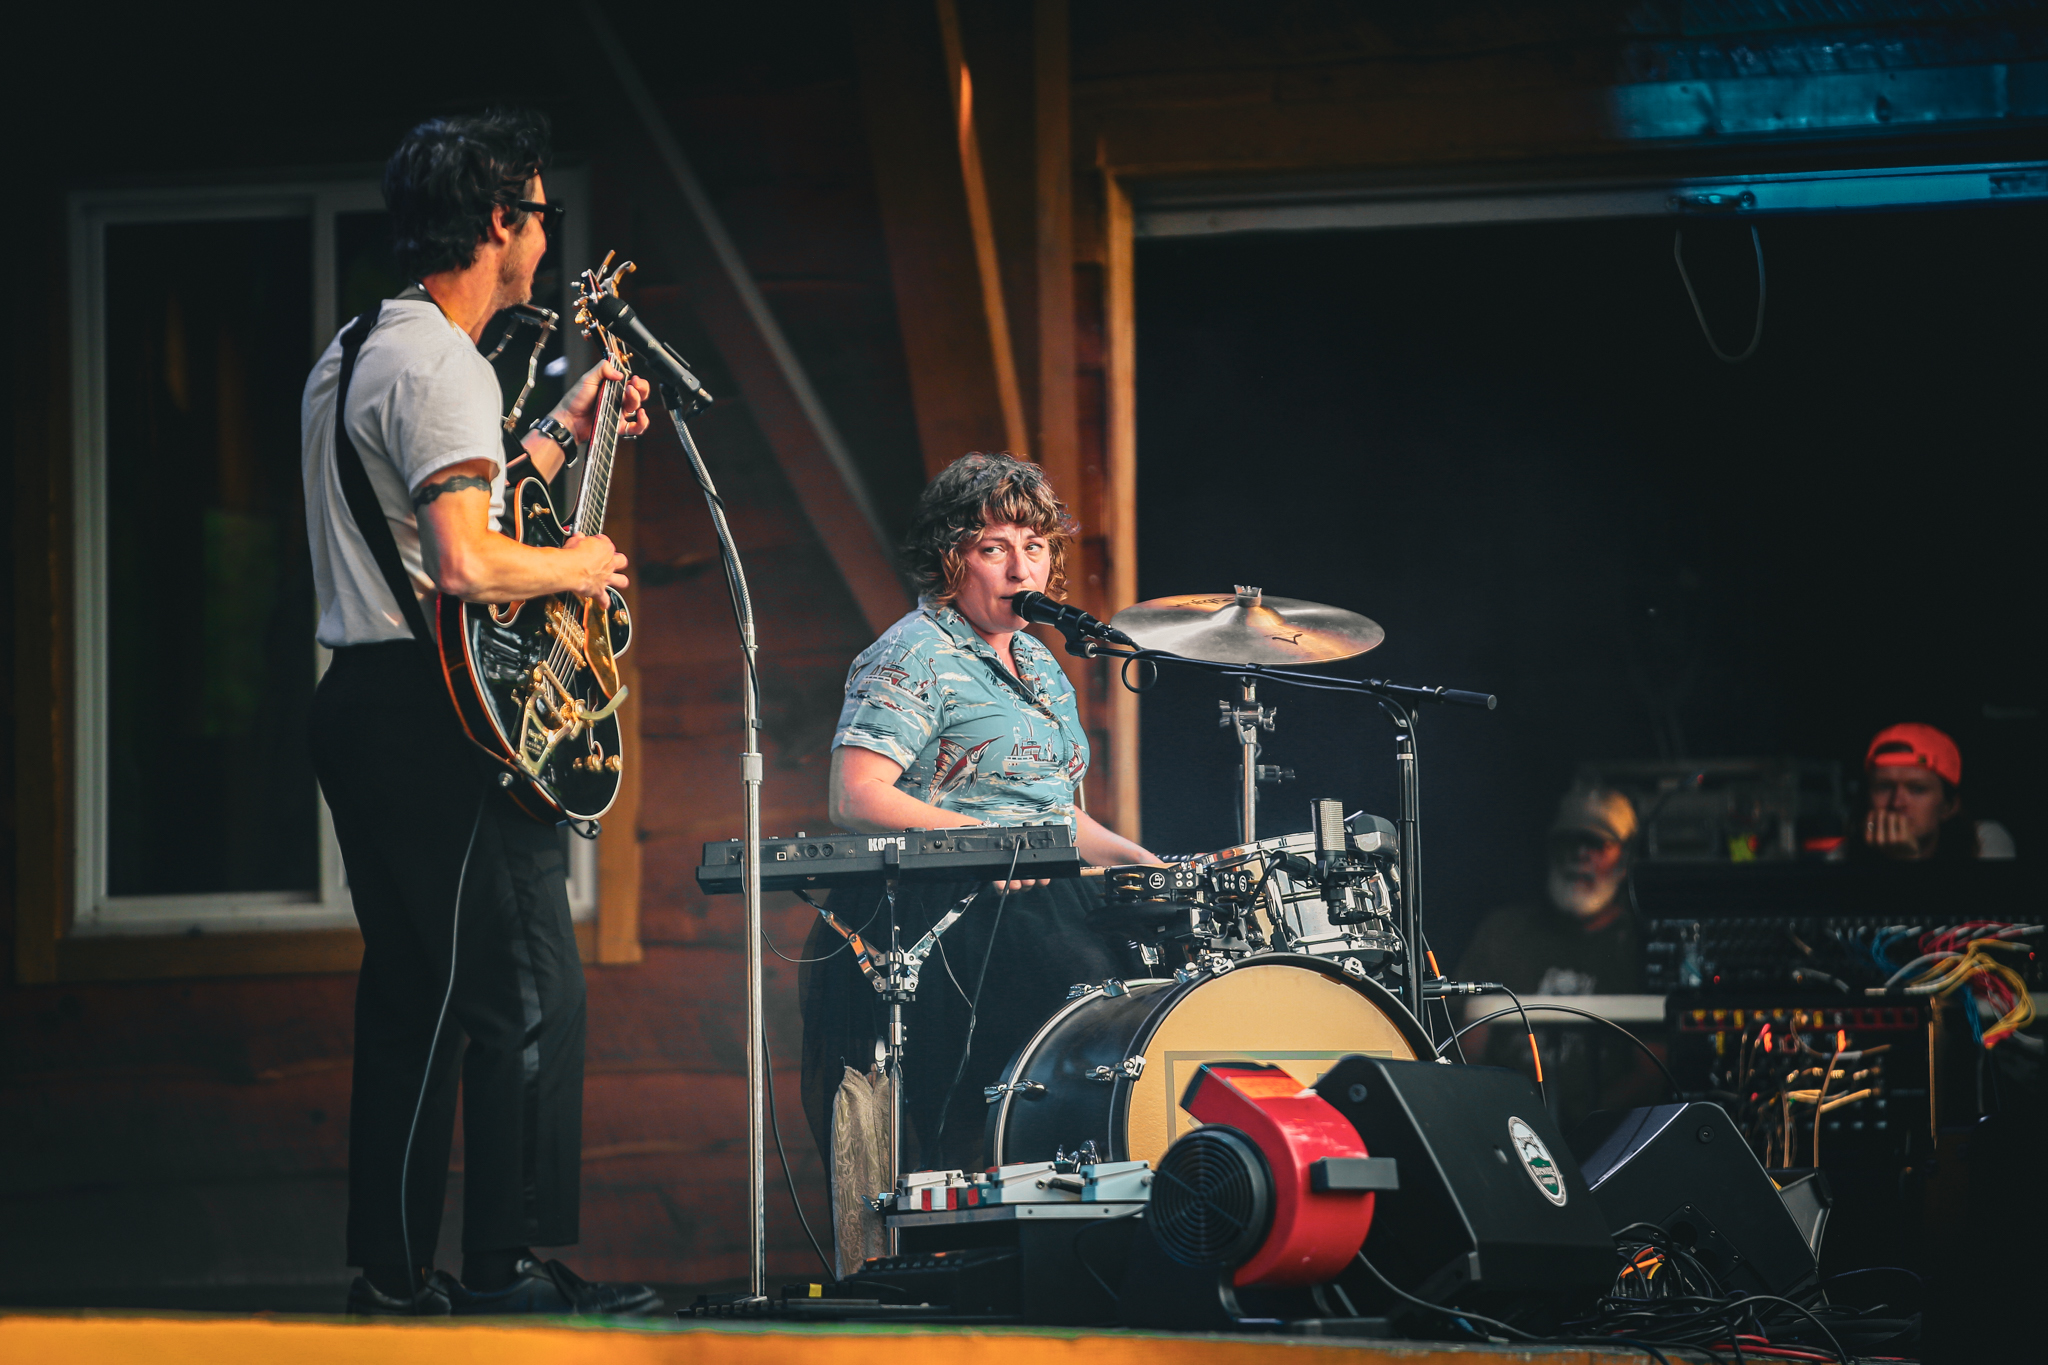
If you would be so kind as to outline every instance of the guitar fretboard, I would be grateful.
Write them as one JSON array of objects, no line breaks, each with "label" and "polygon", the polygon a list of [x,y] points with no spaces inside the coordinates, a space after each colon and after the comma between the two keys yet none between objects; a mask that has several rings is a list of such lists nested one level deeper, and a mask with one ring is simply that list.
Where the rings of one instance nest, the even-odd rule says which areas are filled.
[{"label": "guitar fretboard", "polygon": [[618,439],[623,421],[623,383],[608,381],[602,385],[598,413],[594,426],[588,465],[579,500],[574,530],[578,535],[593,535],[602,529]]}]

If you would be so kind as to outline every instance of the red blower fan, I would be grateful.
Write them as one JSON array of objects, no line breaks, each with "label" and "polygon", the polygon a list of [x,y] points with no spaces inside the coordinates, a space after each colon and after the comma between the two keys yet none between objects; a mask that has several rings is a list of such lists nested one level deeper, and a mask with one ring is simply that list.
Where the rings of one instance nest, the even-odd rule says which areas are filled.
[{"label": "red blower fan", "polygon": [[1324,1310],[1312,1289],[1336,1279],[1359,1251],[1372,1224],[1376,1191],[1397,1188],[1393,1161],[1370,1157],[1351,1122],[1313,1091],[1276,1066],[1234,1061],[1202,1065],[1182,1097],[1182,1106],[1205,1124],[1174,1143],[1159,1164],[1122,1300],[1124,1320],[1132,1325],[1203,1328],[1236,1325],[1250,1318],[1318,1316]]}]

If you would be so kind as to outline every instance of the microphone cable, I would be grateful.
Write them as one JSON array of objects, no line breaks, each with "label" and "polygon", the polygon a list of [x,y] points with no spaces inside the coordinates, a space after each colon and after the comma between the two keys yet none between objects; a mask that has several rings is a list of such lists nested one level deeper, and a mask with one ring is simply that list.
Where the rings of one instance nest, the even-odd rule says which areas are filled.
[{"label": "microphone cable", "polygon": [[452,998],[456,977],[461,902],[467,874],[485,805],[490,794],[487,788],[479,801],[459,873],[451,920],[450,959],[447,985],[437,1014],[421,1083],[403,1151],[399,1191],[401,1235],[405,1250],[409,1280],[418,1268],[413,1265],[413,1249],[410,1241],[408,1200],[410,1157],[427,1092],[432,1080],[434,1061]]}]

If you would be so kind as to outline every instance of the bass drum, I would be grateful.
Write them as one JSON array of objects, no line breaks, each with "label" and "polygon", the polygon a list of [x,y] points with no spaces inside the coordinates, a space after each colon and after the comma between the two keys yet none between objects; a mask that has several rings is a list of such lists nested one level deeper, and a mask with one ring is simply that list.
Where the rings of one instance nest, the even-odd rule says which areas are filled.
[{"label": "bass drum", "polygon": [[1188,981],[1145,980],[1094,987],[1073,999],[1043,1024],[1005,1070],[990,1106],[986,1146],[990,1165],[1050,1160],[1060,1148],[1071,1154],[1092,1140],[1103,1160],[1158,1160],[1174,1140],[1199,1125],[1178,1103],[1200,1064],[1224,1060],[1269,1062],[1311,1086],[1342,1057],[1357,1054],[1408,1060],[1431,1058],[1434,1048],[1422,1027],[1390,992],[1327,958],[1267,953]]}]

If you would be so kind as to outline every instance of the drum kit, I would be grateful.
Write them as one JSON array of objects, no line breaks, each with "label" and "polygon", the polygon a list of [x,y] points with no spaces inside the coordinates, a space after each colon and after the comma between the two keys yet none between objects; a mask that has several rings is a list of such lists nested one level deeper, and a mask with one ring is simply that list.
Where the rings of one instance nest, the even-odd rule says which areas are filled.
[{"label": "drum kit", "polygon": [[[1157,598],[1125,609],[1103,629],[1062,625],[1071,652],[1204,668],[1237,681],[1239,700],[1219,702],[1221,727],[1232,730],[1243,755],[1236,793],[1240,844],[1165,864],[1103,869],[1105,916],[1128,935],[1148,974],[1146,979],[1077,984],[984,1094],[989,1106],[986,1157],[992,1165],[1035,1159],[1085,1143],[1105,1161],[1156,1160],[1194,1121],[1177,1104],[1182,1089],[1205,1061],[1269,1062],[1310,1087],[1342,1057],[1358,1054],[1416,1061],[1436,1054],[1423,1017],[1414,726],[1403,700],[1448,701],[1491,708],[1491,696],[1292,671],[1361,656],[1386,639],[1379,624],[1348,610],[1238,588],[1234,593]],[[1312,801],[1310,831],[1257,838],[1258,786],[1280,772],[1259,764],[1259,735],[1275,730],[1274,709],[1258,701],[1260,680],[1359,691],[1384,707],[1394,724],[1403,780],[1400,825],[1323,800]]]}]

